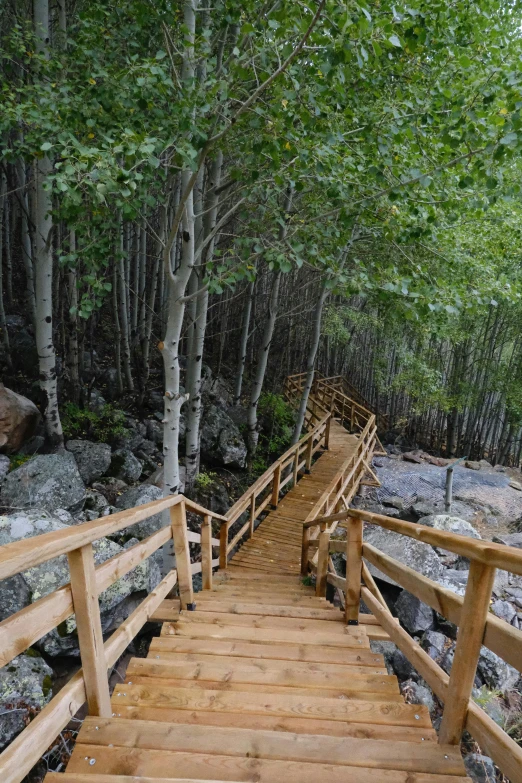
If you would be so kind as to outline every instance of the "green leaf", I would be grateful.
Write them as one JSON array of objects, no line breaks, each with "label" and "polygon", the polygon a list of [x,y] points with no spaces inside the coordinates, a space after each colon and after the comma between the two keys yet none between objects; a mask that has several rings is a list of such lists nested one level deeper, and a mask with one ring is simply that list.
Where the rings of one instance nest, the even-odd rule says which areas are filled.
[{"label": "green leaf", "polygon": [[394,46],[400,48],[402,48],[402,44],[399,38],[396,34],[394,34],[388,38],[388,41]]},{"label": "green leaf", "polygon": [[40,149],[40,150],[45,151],[47,151],[51,149],[53,145],[49,142],[45,142],[41,144]]}]

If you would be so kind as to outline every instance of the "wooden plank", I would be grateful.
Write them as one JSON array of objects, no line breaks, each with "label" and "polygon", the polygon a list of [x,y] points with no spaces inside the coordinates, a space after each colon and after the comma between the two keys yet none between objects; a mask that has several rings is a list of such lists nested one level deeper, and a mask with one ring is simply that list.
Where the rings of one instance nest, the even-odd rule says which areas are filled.
[{"label": "wooden plank", "polygon": [[371,666],[382,665],[382,656],[361,645],[357,645],[353,648],[347,646],[342,648],[326,647],[310,644],[288,643],[284,644],[280,643],[272,645],[260,643],[256,640],[250,641],[204,638],[190,638],[169,635],[151,639],[151,649],[159,655],[164,651],[202,652],[207,654],[240,657],[255,657],[262,660],[277,659],[281,660],[339,664],[340,665],[366,665]]},{"label": "wooden plank", "polygon": [[[447,589],[367,544],[363,544],[363,556],[377,568],[400,584],[406,589],[456,625],[460,625],[461,612],[464,598]],[[487,615],[483,644],[520,671],[522,671],[522,632],[491,614]]]},{"label": "wooden plank", "polygon": [[305,687],[319,690],[326,689],[359,694],[359,698],[367,692],[389,696],[400,695],[396,677],[388,675],[363,674],[351,671],[348,679],[345,672],[338,674],[322,671],[315,671],[311,677],[310,672],[297,666],[284,669],[277,667],[273,669],[266,665],[261,668],[255,665],[250,666],[240,661],[227,661],[222,659],[208,663],[179,661],[171,659],[134,658],[130,661],[126,676],[134,683],[137,676],[156,678],[184,680],[189,679],[238,684],[257,684],[265,686],[269,690],[275,685],[293,688]]},{"label": "wooden plank", "polygon": [[91,715],[107,717],[112,714],[107,676],[107,665],[105,656],[96,582],[92,544],[88,544],[69,553],[68,557],[73,601],[88,708]]},{"label": "wooden plank", "polygon": [[228,538],[229,524],[223,524],[220,528],[220,544],[219,567],[221,569],[227,569],[228,553],[227,549],[228,543]]},{"label": "wooden plank", "polygon": [[180,606],[181,604],[180,599],[170,599],[166,598],[161,604],[150,619],[153,622],[159,622],[174,621],[178,619],[180,612]]},{"label": "wooden plank", "polygon": [[186,510],[185,503],[183,502],[173,506],[170,510],[170,516],[176,561],[176,566],[178,577],[179,590],[182,609],[185,609],[194,602],[189,545],[187,535]]},{"label": "wooden plank", "polygon": [[[212,624],[223,626],[233,626],[237,625],[249,628],[276,628],[307,633],[316,632],[344,637],[348,634],[353,637],[360,637],[365,635],[366,630],[361,626],[347,629],[340,612],[334,612],[333,619],[314,619],[259,613],[235,613],[213,612],[209,610],[186,613],[182,611],[177,624],[197,623]],[[264,607],[260,606],[261,613]]]},{"label": "wooden plank", "polygon": [[269,715],[212,712],[179,710],[171,708],[137,706],[139,707],[119,706],[117,715],[123,718],[159,721],[174,724],[233,727],[296,733],[348,737],[383,739],[392,741],[425,742],[436,742],[437,738],[433,729],[387,725],[376,725],[361,723],[352,723],[323,719],[276,717]]},{"label": "wooden plank", "polygon": [[[354,674],[364,674],[387,675],[387,670],[383,660],[373,666],[366,666],[350,664],[311,663],[296,661],[289,667],[288,661],[277,659],[263,659],[255,657],[238,657],[230,655],[228,663],[243,667],[254,667],[259,671],[287,671],[290,667],[291,672],[299,672],[306,679],[316,675],[329,674],[342,677],[344,682]],[[147,659],[176,662],[203,663],[214,664],[224,659],[222,655],[218,655],[170,650],[158,652],[154,648],[150,648]]]},{"label": "wooden plank", "polygon": [[[154,778],[164,777],[166,772],[172,775],[186,777],[191,779],[241,781],[254,780],[258,783],[271,783],[282,780],[288,783],[315,783],[319,780],[327,780],[331,783],[375,783],[375,769],[330,764],[223,756],[215,754],[203,754],[122,748],[116,747],[111,748],[98,746],[96,750],[96,765],[100,773],[118,774],[123,769],[141,777],[149,775]],[[459,783],[470,782],[465,776],[443,776],[432,773],[414,773],[392,770],[380,773],[381,779],[387,783]],[[77,744],[68,767],[71,771],[84,772],[89,770],[89,754],[93,752],[92,746]]]},{"label": "wooden plank", "polygon": [[111,700],[115,708],[125,705],[170,706],[178,709],[234,712],[277,715],[291,717],[302,717],[327,718],[332,720],[425,727],[429,728],[431,724],[427,708],[421,705],[412,705],[394,701],[371,701],[352,699],[329,698],[321,696],[293,695],[289,693],[262,693],[249,692],[247,699],[242,691],[237,692],[221,690],[193,690],[189,688],[172,688],[165,684],[158,686],[151,685],[117,684]]},{"label": "wooden plank", "polygon": [[422,744],[404,742],[391,749],[389,743],[380,740],[331,737],[309,734],[300,734],[235,728],[171,725],[150,721],[130,721],[119,718],[113,718],[97,721],[87,718],[80,730],[78,742],[93,749],[99,746],[107,747],[111,745],[121,748],[133,748],[183,752],[305,762],[326,763],[334,765],[372,767],[380,770],[395,769],[451,775],[465,775],[461,754],[458,750],[450,746],[442,748],[433,743]]},{"label": "wooden plank", "polygon": [[198,604],[197,612],[207,612],[215,614],[220,613],[259,615],[264,616],[287,617],[299,619],[333,621],[342,622],[342,616],[339,610],[330,605],[330,607],[322,609],[314,608],[304,608],[300,606],[270,605],[261,604],[220,602],[216,601],[206,600]]},{"label": "wooden plank", "polygon": [[211,590],[213,577],[212,570],[212,531],[211,518],[209,515],[205,515],[201,527],[201,551],[202,573],[202,586],[203,590]]},{"label": "wooden plank", "polygon": [[472,561],[470,567],[459,629],[448,689],[448,697],[446,701],[439,733],[439,742],[456,746],[460,743],[466,720],[468,705],[471,695],[481,648],[489,605],[495,574],[495,568]]},{"label": "wooden plank", "polygon": [[357,624],[359,620],[360,594],[361,588],[362,552],[363,530],[363,524],[361,519],[357,518],[350,518],[348,526],[346,548],[346,572],[345,617],[348,624]]},{"label": "wooden plank", "polygon": [[330,533],[328,529],[325,529],[320,532],[316,578],[316,595],[319,597],[326,597],[327,576],[329,559],[329,553]]},{"label": "wooden plank", "polygon": [[177,635],[186,638],[233,639],[239,641],[254,641],[266,644],[286,643],[315,645],[333,647],[369,647],[368,637],[329,634],[316,632],[311,635],[305,635],[300,631],[295,631],[273,628],[244,627],[235,625],[230,626],[200,623],[165,623],[161,631],[162,636]]}]

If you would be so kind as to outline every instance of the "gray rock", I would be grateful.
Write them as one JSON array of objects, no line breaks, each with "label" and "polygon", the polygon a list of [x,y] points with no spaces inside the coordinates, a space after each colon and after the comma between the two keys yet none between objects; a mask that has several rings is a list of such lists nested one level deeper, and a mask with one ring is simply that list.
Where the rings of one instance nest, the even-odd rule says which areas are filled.
[{"label": "gray rock", "polygon": [[443,669],[447,674],[451,673],[454,657],[456,644],[452,643],[450,647],[447,648],[442,657],[440,664]]},{"label": "gray rock", "polygon": [[154,419],[149,419],[146,424],[147,428],[147,438],[157,445],[161,445],[163,442],[163,425],[158,421]]},{"label": "gray rock", "polygon": [[507,587],[505,591],[507,594],[511,596],[513,601],[518,607],[522,608],[522,588],[514,587]]},{"label": "gray rock", "polygon": [[446,636],[442,633],[428,629],[423,635],[421,639],[420,645],[428,654],[433,660],[438,661],[441,659],[445,652],[447,641]]},{"label": "gray rock", "polygon": [[19,732],[23,730],[31,713],[44,707],[50,700],[52,696],[52,670],[41,657],[29,654],[24,654],[13,659],[8,665],[0,669],[0,749],[4,748]]},{"label": "gray rock", "polygon": [[2,481],[5,477],[9,471],[10,463],[10,458],[5,455],[0,455],[0,481]]},{"label": "gray rock", "polygon": [[418,523],[437,529],[470,537],[476,539],[482,539],[477,530],[467,521],[458,517],[445,514],[434,514],[434,515],[423,517]]},{"label": "gray rock", "polygon": [[4,453],[17,453],[22,446],[34,433],[40,419],[40,414],[38,409],[31,400],[5,387],[0,379],[0,448]]},{"label": "gray rock", "polygon": [[394,674],[393,663],[393,657],[397,649],[396,645],[390,641],[384,641],[370,640],[370,647],[372,652],[383,655],[386,668],[389,674]]},{"label": "gray rock", "polygon": [[395,608],[397,616],[402,624],[410,633],[414,634],[434,629],[434,614],[432,609],[406,590],[403,590],[400,595],[396,603]]},{"label": "gray rock", "polygon": [[522,549],[522,532],[518,533],[497,535],[493,537],[493,541],[505,545]]},{"label": "gray rock", "polygon": [[513,605],[507,601],[497,600],[491,605],[491,609],[493,613],[498,617],[504,620],[508,623],[511,623],[513,619],[516,615],[516,610]]},{"label": "gray rock", "polygon": [[464,463],[465,467],[469,469],[478,471],[481,467],[480,462],[476,461],[467,461]]},{"label": "gray rock", "polygon": [[128,487],[127,483],[118,478],[110,477],[104,477],[102,481],[93,483],[92,488],[95,491],[105,496],[105,497],[110,504],[114,505],[117,499]]},{"label": "gray rock", "polygon": [[431,715],[435,714],[436,706],[432,691],[425,685],[423,685],[413,680],[407,680],[401,684],[401,691],[406,698],[407,702],[411,704],[416,704],[423,705],[427,707]]},{"label": "gray rock", "polygon": [[128,483],[133,483],[139,480],[142,470],[142,464],[128,448],[120,448],[113,453],[109,470],[110,475]]},{"label": "gray rock", "polygon": [[395,508],[391,507],[387,507],[383,505],[371,502],[362,504],[362,507],[366,510],[371,513],[379,514],[387,516],[394,518],[400,518],[401,512]]},{"label": "gray rock", "polygon": [[239,430],[225,410],[215,405],[211,405],[205,413],[203,418],[201,436],[201,449],[202,457],[210,463],[239,468],[245,468],[247,452],[244,440]]},{"label": "gray rock", "polygon": [[403,499],[399,497],[395,497],[391,496],[392,497],[387,497],[382,500],[382,504],[385,506],[389,506],[398,510],[399,511],[403,511],[405,506]]},{"label": "gray rock", "polygon": [[393,655],[392,662],[392,669],[400,680],[419,680],[419,675],[414,667],[403,653],[398,648]]},{"label": "gray rock", "polygon": [[496,777],[495,767],[491,758],[477,753],[473,753],[464,757],[464,765],[467,773],[474,783],[495,783]]},{"label": "gray rock", "polygon": [[104,443],[96,443],[86,440],[69,440],[66,445],[67,450],[73,454],[77,464],[80,475],[85,484],[90,484],[104,475],[110,467],[111,461],[111,449],[109,445]]},{"label": "gray rock", "polygon": [[489,689],[503,692],[508,691],[513,688],[519,677],[519,672],[494,653],[485,647],[482,647],[478,664],[477,669],[479,675]]},{"label": "gray rock", "polygon": [[85,487],[72,454],[66,452],[59,454],[37,455],[7,475],[1,487],[0,498],[1,505],[8,508],[19,509],[35,507],[52,511],[58,508],[77,510],[82,507],[85,494]]},{"label": "gray rock", "polygon": [[[125,491],[118,499],[115,506],[120,510],[128,509],[160,499],[163,495],[162,490],[151,484],[142,484]],[[147,519],[137,523],[124,530],[125,535],[130,535],[140,540],[148,537],[161,528],[169,524],[169,519],[168,514],[164,515],[161,512]]]},{"label": "gray rock", "polygon": [[[443,573],[443,567],[440,559],[431,546],[378,527],[369,525],[365,527],[364,536],[365,542],[371,544],[380,550],[427,577],[438,581]],[[370,564],[369,569],[373,575],[391,584],[397,585],[395,581],[380,572]]]},{"label": "gray rock", "polygon": [[458,569],[448,569],[450,568],[444,570],[441,577],[436,580],[443,586],[455,592],[459,595],[464,595],[468,579],[469,571]]},{"label": "gray rock", "polygon": [[0,593],[1,597],[0,606],[0,621],[4,620],[11,615],[21,610],[31,603],[31,591],[21,574],[17,574],[4,580],[0,581]]},{"label": "gray rock", "polygon": [[437,510],[434,504],[429,502],[424,501],[415,503],[412,507],[412,512],[419,518],[430,516],[436,514]]},{"label": "gray rock", "polygon": [[110,505],[104,495],[99,491],[88,489],[86,492],[84,510],[95,514],[95,518],[106,516],[110,513]]}]

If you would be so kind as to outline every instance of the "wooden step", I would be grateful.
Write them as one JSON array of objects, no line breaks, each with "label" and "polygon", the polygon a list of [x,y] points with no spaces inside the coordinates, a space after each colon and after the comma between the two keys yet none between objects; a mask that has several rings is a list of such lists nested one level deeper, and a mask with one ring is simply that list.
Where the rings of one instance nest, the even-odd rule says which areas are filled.
[{"label": "wooden step", "polygon": [[304,608],[300,606],[276,605],[262,605],[251,603],[238,603],[213,600],[204,600],[197,605],[197,613],[224,613],[236,615],[244,615],[242,614],[282,617],[287,618],[343,622],[343,616],[339,609],[336,609],[332,606],[323,608]]},{"label": "wooden step", "polygon": [[393,725],[418,726],[428,729],[431,725],[427,708],[422,705],[413,705],[391,700],[369,701],[362,699],[346,699],[312,695],[285,693],[238,691],[207,689],[198,690],[180,687],[170,687],[166,684],[132,684],[117,684],[112,697],[113,710],[117,713],[120,706],[155,706],[170,707],[178,709],[248,713],[290,717],[305,717],[343,721]]},{"label": "wooden step", "polygon": [[234,757],[308,762],[350,767],[373,767],[380,770],[401,770],[415,772],[426,772],[453,776],[464,774],[464,767],[459,747],[405,742],[400,742],[392,749],[388,743],[379,740],[331,737],[309,734],[300,734],[221,727],[207,727],[188,725],[174,725],[144,721],[132,721],[116,718],[101,719],[87,717],[79,733],[78,742],[91,750],[89,754],[99,747],[135,748],[210,755],[223,755]]},{"label": "wooden step", "polygon": [[311,644],[287,643],[280,643],[272,645],[259,642],[256,638],[250,640],[217,639],[206,637],[194,638],[169,635],[164,635],[159,638],[152,638],[150,650],[161,656],[162,651],[179,651],[238,657],[257,658],[263,660],[273,659],[291,661],[298,661],[310,663],[331,663],[339,665],[383,666],[383,655],[372,652],[369,647],[360,645],[337,647],[329,647]]},{"label": "wooden step", "polygon": [[370,692],[374,693],[400,695],[396,676],[361,673],[351,670],[348,677],[346,671],[339,673],[320,671],[311,672],[305,667],[297,665],[283,669],[279,667],[272,668],[266,663],[261,670],[258,666],[234,660],[218,659],[210,663],[177,661],[172,659],[161,660],[150,657],[145,659],[141,658],[132,658],[128,666],[126,677],[134,683],[137,676],[170,679],[193,679],[229,683],[245,683],[266,685],[268,691],[273,684],[289,687],[304,687],[315,689],[334,689],[356,693]]},{"label": "wooden step", "polygon": [[332,612],[333,616],[327,619],[317,618],[304,618],[272,613],[266,614],[262,611],[264,607],[258,607],[258,613],[251,613],[247,604],[245,612],[230,613],[226,612],[213,612],[211,609],[191,612],[183,611],[179,614],[178,624],[195,623],[210,623],[218,625],[239,625],[244,627],[263,628],[274,628],[295,631],[306,633],[334,634],[342,636],[365,636],[367,627],[362,625],[354,626],[347,626],[341,612]]}]

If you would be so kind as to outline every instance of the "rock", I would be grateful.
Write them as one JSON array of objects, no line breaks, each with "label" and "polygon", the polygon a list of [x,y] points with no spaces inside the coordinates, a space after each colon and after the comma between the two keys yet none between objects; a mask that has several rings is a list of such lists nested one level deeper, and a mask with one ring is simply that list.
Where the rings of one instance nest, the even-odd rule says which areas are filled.
[{"label": "rock", "polygon": [[14,369],[21,372],[29,377],[33,377],[36,367],[38,367],[38,356],[34,336],[25,328],[14,328],[10,333],[10,340],[11,356]]},{"label": "rock", "polygon": [[128,487],[127,483],[120,479],[112,477],[106,477],[102,481],[93,483],[92,488],[95,491],[103,495],[111,505],[115,505],[117,499]]},{"label": "rock", "polygon": [[494,583],[493,588],[493,593],[495,596],[499,596],[503,595],[510,582],[510,573],[501,569],[497,569],[495,575]]},{"label": "rock", "polygon": [[477,530],[467,521],[458,517],[445,514],[434,514],[420,519],[418,523],[437,529],[470,537],[476,539],[482,539]]},{"label": "rock", "polygon": [[402,456],[403,460],[414,463],[418,464],[422,464],[423,462],[422,458],[417,453],[413,452],[406,452],[402,454]]},{"label": "rock", "polygon": [[453,663],[456,645],[453,642],[445,651],[440,661],[440,665],[444,671],[448,674],[450,674]]},{"label": "rock", "polygon": [[497,600],[491,605],[491,609],[494,614],[501,619],[505,620],[510,625],[514,617],[516,617],[516,610],[512,604],[508,601]]},{"label": "rock", "polygon": [[507,586],[505,592],[511,596],[514,602],[518,607],[522,608],[522,588],[518,588],[516,587],[512,588]]},{"label": "rock", "polygon": [[420,642],[422,649],[424,649],[433,660],[438,661],[441,659],[445,652],[447,641],[446,636],[442,633],[428,629],[423,635]]},{"label": "rock", "polygon": [[394,518],[400,518],[400,511],[395,508],[387,507],[383,505],[369,502],[371,503],[364,503],[362,507],[368,512],[388,516]]},{"label": "rock", "polygon": [[36,507],[50,511],[59,508],[77,510],[82,507],[85,494],[85,488],[72,453],[64,452],[59,454],[38,455],[33,457],[8,475],[3,482],[0,493],[0,504],[8,508],[18,509]]},{"label": "rock", "polygon": [[[364,537],[365,543],[371,544],[380,550],[427,577],[439,581],[442,576],[444,570],[440,559],[431,546],[378,527],[367,525],[364,531]],[[390,584],[396,585],[395,581],[380,572],[370,564],[369,568],[372,574]]]},{"label": "rock", "polygon": [[522,549],[522,532],[518,533],[497,535],[493,537],[493,542],[494,542]]},{"label": "rock", "polygon": [[90,484],[104,475],[110,467],[111,461],[111,449],[109,445],[104,443],[96,443],[86,440],[69,440],[66,445],[67,450],[73,454],[77,464],[79,472],[85,484]]},{"label": "rock", "polygon": [[434,714],[436,707],[435,701],[432,693],[428,687],[410,679],[402,683],[400,687],[401,691],[405,697],[407,703],[425,705],[432,716]]},{"label": "rock", "polygon": [[52,696],[52,670],[39,655],[25,653],[15,658],[8,665],[0,669],[0,751],[19,733],[24,729],[29,720],[49,702]]},{"label": "rock", "polygon": [[238,427],[246,427],[247,425],[248,413],[247,409],[243,407],[238,405],[239,406],[228,406],[226,409],[227,414]]},{"label": "rock", "polygon": [[417,502],[412,506],[412,510],[415,515],[419,518],[434,515],[438,512],[434,504],[429,502]]},{"label": "rock", "polygon": [[[162,489],[163,489],[164,468],[161,466],[156,469],[143,483],[150,484]],[[185,489],[186,470],[185,466],[181,465],[179,467],[179,478],[180,482],[179,487],[179,492],[183,493]]]},{"label": "rock", "polygon": [[481,467],[480,462],[476,461],[466,461],[464,464],[466,468],[478,471]]},{"label": "rock", "polygon": [[508,486],[515,490],[520,491],[522,491],[522,484],[514,480],[511,480]]},{"label": "rock", "polygon": [[434,615],[432,609],[406,590],[403,590],[400,595],[396,603],[395,608],[397,616],[402,624],[410,633],[414,634],[434,629]]},{"label": "rock", "polygon": [[482,646],[477,669],[478,674],[490,690],[497,690],[504,692],[513,688],[518,679],[519,674],[516,669],[505,662],[493,652]]},{"label": "rock", "polygon": [[245,468],[247,452],[246,446],[240,431],[225,411],[215,405],[211,405],[204,414],[201,435],[201,456],[210,463],[239,468]]},{"label": "rock", "polygon": [[[151,484],[142,484],[126,490],[118,499],[115,506],[120,510],[128,509],[160,499],[163,495],[162,490]],[[146,538],[154,533],[161,528],[169,524],[169,517],[168,513],[164,516],[161,512],[147,519],[137,523],[122,531],[127,536],[132,536],[140,540]]]},{"label": "rock", "polygon": [[494,470],[497,472],[501,473],[505,473],[506,472],[506,468],[502,465],[498,464],[494,466]]},{"label": "rock", "polygon": [[39,435],[35,435],[26,442],[21,448],[19,452],[20,454],[32,456],[36,454],[44,448],[45,444],[45,438]]},{"label": "rock", "polygon": [[0,450],[6,453],[17,453],[24,443],[33,436],[40,418],[39,409],[28,399],[7,388],[0,381]]},{"label": "rock", "polygon": [[21,574],[17,574],[4,580],[0,581],[0,588],[2,599],[0,603],[0,621],[4,620],[11,615],[23,609],[31,603],[31,591]]},{"label": "rock", "polygon": [[147,438],[155,444],[160,446],[163,442],[163,425],[155,419],[151,419],[146,422],[147,430]]},{"label": "rock", "polygon": [[101,492],[89,489],[86,492],[85,504],[84,505],[84,510],[87,514],[87,518],[94,519],[109,515],[111,507],[106,498]]},{"label": "rock", "polygon": [[466,588],[469,571],[457,569],[445,569],[442,574],[437,580],[440,584],[458,594],[463,596]]},{"label": "rock", "polygon": [[499,522],[498,518],[492,515],[486,515],[484,518],[484,523],[489,527],[494,528],[498,527],[499,523]]},{"label": "rock", "polygon": [[128,483],[133,483],[139,480],[142,470],[142,464],[128,448],[120,448],[113,453],[109,469],[109,472],[112,477],[118,478]]},{"label": "rock", "polygon": [[372,652],[383,655],[386,668],[389,674],[394,674],[393,665],[393,657],[397,649],[396,645],[390,641],[384,641],[370,640],[370,647]]},{"label": "rock", "polygon": [[495,767],[491,758],[477,753],[473,753],[464,757],[464,765],[467,773],[474,783],[495,783],[496,777]]},{"label": "rock", "polygon": [[380,468],[384,467],[384,463],[385,464],[383,460],[378,458],[374,458],[372,463],[374,467]]},{"label": "rock", "polygon": [[397,648],[393,655],[392,662],[393,671],[394,671],[400,680],[419,680],[419,675],[413,666],[404,654]]},{"label": "rock", "polygon": [[9,471],[10,465],[10,458],[5,455],[0,455],[0,482],[3,480]]},{"label": "rock", "polygon": [[399,511],[404,511],[404,502],[402,498],[398,497],[387,497],[382,500],[382,504],[385,506],[389,506],[398,510]]}]

